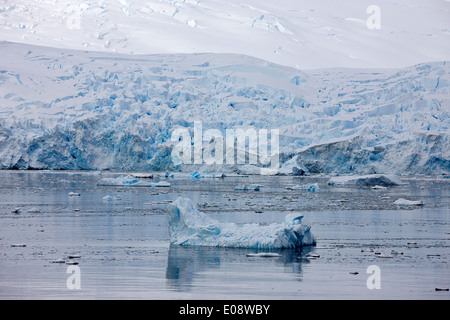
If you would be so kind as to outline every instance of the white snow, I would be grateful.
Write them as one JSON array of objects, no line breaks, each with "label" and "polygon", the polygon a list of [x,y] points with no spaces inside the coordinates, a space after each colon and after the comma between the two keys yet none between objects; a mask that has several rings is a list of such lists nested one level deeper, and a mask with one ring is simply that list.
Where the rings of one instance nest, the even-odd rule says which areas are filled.
[{"label": "white snow", "polygon": [[301,223],[302,215],[296,214],[291,214],[287,216],[284,223],[274,223],[269,225],[249,224],[238,225],[234,223],[222,223],[209,217],[205,214],[200,212],[193,204],[190,199],[184,198],[177,198],[173,203],[169,204],[167,210],[169,221],[169,231],[172,244],[187,246],[204,246],[250,248],[268,249],[291,248],[312,245],[316,242],[313,235],[310,231],[310,227]]},{"label": "white snow", "polygon": [[17,41],[30,44],[62,48],[125,53],[130,54],[193,53],[201,52],[245,54],[272,62],[302,69],[340,67],[403,67],[424,62],[440,60],[450,60],[450,36],[448,22],[450,3],[442,0],[422,1],[399,0],[394,2],[385,0],[376,2],[381,11],[381,29],[371,31],[366,24],[369,16],[367,9],[371,2],[356,0],[347,0],[343,3],[331,0],[313,1],[280,0],[276,1],[240,0],[177,1],[169,0],[97,1],[76,0],[68,1],[37,0],[0,0],[0,40]]},{"label": "white snow", "polygon": [[279,129],[281,168],[262,168],[256,165],[215,165],[214,172],[264,175],[353,174],[387,173],[437,175],[450,175],[449,111],[450,94],[450,34],[448,24],[450,1],[381,1],[381,29],[371,30],[366,25],[368,4],[357,0],[348,0],[345,5],[333,0],[302,2],[291,0],[271,1],[171,1],[167,0],[105,1],[50,1],[0,0],[0,169],[39,169],[155,171],[207,172],[203,164],[186,166],[174,164],[170,156],[172,132],[178,128],[192,128],[193,121],[202,121],[205,127],[224,131],[228,129]]}]

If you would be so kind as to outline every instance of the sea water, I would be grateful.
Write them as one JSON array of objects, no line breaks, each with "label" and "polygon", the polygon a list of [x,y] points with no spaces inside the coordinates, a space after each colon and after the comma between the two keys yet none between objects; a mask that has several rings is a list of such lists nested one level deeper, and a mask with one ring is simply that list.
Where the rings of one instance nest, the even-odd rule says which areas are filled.
[{"label": "sea water", "polygon": [[[229,176],[222,179],[191,179],[189,175],[175,176],[154,173],[152,181],[170,181],[170,187],[97,186],[99,180],[129,173],[49,171],[0,171],[0,299],[393,299],[449,299],[450,275],[450,179],[443,177],[401,177],[405,185],[375,189],[348,185],[330,186],[326,176],[294,177],[290,176]],[[318,245],[292,250],[277,250],[274,255],[257,256],[258,250],[208,247],[182,247],[170,245],[166,207],[179,196],[190,198],[199,210],[222,222],[270,224],[283,221],[287,214],[301,212],[304,216],[302,222],[310,226]],[[393,204],[399,198],[423,202],[422,206]],[[315,192],[288,187],[317,183],[319,187]],[[260,189],[235,190],[236,185],[260,185]]]}]

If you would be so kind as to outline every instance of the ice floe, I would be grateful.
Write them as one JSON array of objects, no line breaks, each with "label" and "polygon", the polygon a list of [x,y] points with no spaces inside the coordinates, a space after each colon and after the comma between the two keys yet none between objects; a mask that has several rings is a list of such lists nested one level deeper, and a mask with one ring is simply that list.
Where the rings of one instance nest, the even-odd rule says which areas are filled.
[{"label": "ice floe", "polygon": [[361,175],[339,176],[333,177],[328,180],[327,185],[346,185],[369,186],[387,186],[402,185],[404,184],[398,176],[393,174],[373,174],[369,175]]},{"label": "ice floe", "polygon": [[100,180],[97,184],[99,186],[115,186],[146,187],[170,187],[171,184],[168,181],[150,182],[142,181],[138,179],[131,175],[127,175],[129,176],[120,176],[116,178],[104,178]]},{"label": "ice floe", "polygon": [[312,192],[315,192],[319,190],[320,189],[318,183],[312,183],[314,184],[298,185],[290,186],[286,187],[286,189],[291,190],[304,190]]},{"label": "ice floe", "polygon": [[421,200],[410,200],[402,198],[399,198],[393,203],[397,205],[415,206],[420,206],[424,205],[424,202]]},{"label": "ice floe", "polygon": [[315,245],[316,241],[310,230],[310,226],[301,223],[303,216],[299,214],[291,214],[287,215],[283,223],[273,223],[269,225],[261,225],[253,223],[240,225],[233,223],[223,223],[216,220],[199,211],[194,205],[190,199],[178,197],[173,203],[168,205],[167,210],[169,221],[169,231],[172,244],[176,245],[191,246],[204,246],[227,247],[268,249],[291,248],[304,246]]}]

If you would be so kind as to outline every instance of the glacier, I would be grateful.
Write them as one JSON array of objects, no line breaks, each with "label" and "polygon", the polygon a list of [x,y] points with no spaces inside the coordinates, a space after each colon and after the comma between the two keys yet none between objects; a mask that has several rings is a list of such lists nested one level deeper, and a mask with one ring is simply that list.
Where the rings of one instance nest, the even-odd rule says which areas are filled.
[{"label": "glacier", "polygon": [[[249,173],[306,175],[311,174],[333,174],[362,175],[388,173],[403,175],[411,174],[450,175],[450,145],[448,136],[450,120],[450,67],[446,61],[428,62],[397,69],[332,68],[302,71],[245,55],[215,53],[134,55],[52,48],[0,41],[0,169],[41,169],[191,172]],[[176,128],[188,128],[192,133],[193,121],[202,121],[204,130],[212,128],[224,132],[228,129],[280,129],[280,169],[262,168],[254,165],[176,164],[170,158],[174,144],[170,136]]]},{"label": "glacier", "polygon": [[190,199],[178,197],[173,203],[168,205],[167,210],[169,225],[169,231],[171,244],[183,246],[201,246],[224,247],[261,249],[265,250],[295,248],[315,245],[316,241],[310,230],[310,226],[301,223],[303,216],[299,214],[291,214],[287,215],[283,223],[274,223],[267,225],[260,225],[255,223],[239,225],[234,223],[223,223],[216,220],[199,211],[194,205]]}]

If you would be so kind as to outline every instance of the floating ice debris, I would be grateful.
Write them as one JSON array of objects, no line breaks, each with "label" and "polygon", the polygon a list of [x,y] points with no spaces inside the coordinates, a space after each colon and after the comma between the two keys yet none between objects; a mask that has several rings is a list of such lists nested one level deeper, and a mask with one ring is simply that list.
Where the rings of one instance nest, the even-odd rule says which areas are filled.
[{"label": "floating ice debris", "polygon": [[385,186],[400,185],[404,184],[398,176],[390,174],[386,175],[380,174],[374,174],[372,175],[367,175],[361,176],[357,175],[353,176],[341,176],[333,177],[328,180],[327,184],[332,185],[347,185],[370,186]]},{"label": "floating ice debris", "polygon": [[153,187],[169,187],[172,185],[169,182],[165,181],[159,181],[159,182],[151,184],[150,186]]},{"label": "floating ice debris", "polygon": [[107,201],[112,201],[117,200],[117,198],[113,196],[107,195],[108,196],[104,196],[102,199],[102,200]]},{"label": "floating ice debris", "polygon": [[139,183],[139,179],[136,178],[130,175],[126,176],[120,176],[116,178],[105,178],[100,180],[97,184],[97,185],[102,186],[122,186],[135,185]]},{"label": "floating ice debris", "polygon": [[225,247],[254,248],[267,249],[292,248],[311,245],[315,245],[316,241],[310,231],[310,227],[301,223],[302,215],[296,214],[291,214],[286,216],[284,223],[275,223],[268,225],[260,225],[255,223],[240,225],[233,223],[222,223],[209,217],[196,209],[190,199],[184,198],[177,198],[173,203],[168,205],[167,211],[169,220],[169,232],[172,244],[190,246],[188,245]]},{"label": "floating ice debris", "polygon": [[153,174],[147,173],[135,173],[131,174],[132,177],[140,179],[151,179],[153,178]]},{"label": "floating ice debris", "polygon": [[57,260],[52,260],[51,263],[63,263],[67,262],[63,259],[55,259]]},{"label": "floating ice debris", "polygon": [[199,171],[195,171],[190,174],[193,179],[198,180],[204,178],[216,179],[217,178],[224,178],[226,174],[222,173],[211,173],[208,171],[204,172],[206,173],[197,172]]},{"label": "floating ice debris", "polygon": [[81,196],[81,194],[80,193],[70,192],[69,191],[68,196],[73,197],[77,196]]},{"label": "floating ice debris", "polygon": [[263,185],[255,184],[250,184],[248,188],[249,190],[260,191],[260,189],[262,186]]},{"label": "floating ice debris", "polygon": [[378,256],[376,257],[383,258],[393,258],[393,256],[385,253],[380,253],[376,255]]},{"label": "floating ice debris", "polygon": [[315,191],[319,190],[319,186],[318,183],[313,183],[315,184],[298,185],[290,186],[286,187],[286,189],[291,190],[304,190],[312,192],[317,192]]},{"label": "floating ice debris", "polygon": [[11,247],[26,247],[26,244],[11,244]]},{"label": "floating ice debris", "polygon": [[12,210],[12,213],[19,214],[23,211],[22,210],[21,208],[14,208],[16,209]]},{"label": "floating ice debris", "polygon": [[247,187],[246,185],[237,185],[234,189],[234,190],[241,191],[253,190],[254,191],[260,191],[262,185],[256,184],[252,184]]},{"label": "floating ice debris", "polygon": [[261,257],[265,258],[276,257],[280,257],[281,255],[277,253],[269,252],[261,252],[259,253],[250,253],[245,256],[250,257]]},{"label": "floating ice debris", "polygon": [[146,187],[170,187],[170,183],[166,181],[160,181],[156,183],[152,182],[148,182],[142,181],[130,175],[126,176],[120,176],[116,178],[105,178],[100,180],[97,184],[99,186],[113,186]]},{"label": "floating ice debris", "polygon": [[374,185],[376,186],[372,186],[371,189],[374,190],[384,190],[388,188],[384,186]]},{"label": "floating ice debris", "polygon": [[40,213],[41,211],[39,209],[35,208],[29,208],[31,209],[27,210],[27,213]]},{"label": "floating ice debris", "polygon": [[414,201],[402,198],[398,198],[394,203],[394,204],[399,205],[413,205],[420,206],[424,205],[424,202],[422,200]]}]

